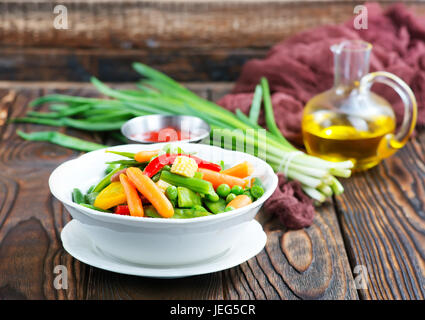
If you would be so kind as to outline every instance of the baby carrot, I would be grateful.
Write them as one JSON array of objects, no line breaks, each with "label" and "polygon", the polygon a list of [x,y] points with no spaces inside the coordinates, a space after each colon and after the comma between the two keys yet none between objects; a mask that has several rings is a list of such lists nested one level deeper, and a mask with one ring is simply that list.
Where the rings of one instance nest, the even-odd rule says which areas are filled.
[{"label": "baby carrot", "polygon": [[227,184],[231,188],[235,185],[240,185],[238,186],[244,187],[246,184],[248,182],[240,178],[225,174],[206,169],[200,168],[198,168],[198,171],[203,173],[203,178],[201,179],[211,182],[215,190],[219,185],[223,184]]},{"label": "baby carrot", "polygon": [[248,205],[252,203],[252,201],[250,197],[246,195],[242,194],[243,195],[239,195],[227,204],[226,207],[231,207],[235,209],[241,208]]},{"label": "baby carrot", "polygon": [[245,178],[249,176],[253,173],[254,169],[252,165],[252,164],[247,161],[245,161],[232,167],[228,169],[221,171],[222,174],[225,174],[241,178]]},{"label": "baby carrot", "polygon": [[161,216],[165,218],[171,218],[174,214],[174,209],[171,203],[165,195],[161,190],[148,176],[144,175],[142,171],[138,168],[134,167],[131,167],[127,169],[126,173],[131,182],[132,182],[140,193],[151,202],[154,207]]},{"label": "baby carrot", "polygon": [[146,162],[150,161],[150,159],[158,154],[160,150],[153,150],[151,151],[147,150],[145,151],[141,151],[135,154],[134,159],[139,162]]},{"label": "baby carrot", "polygon": [[120,174],[119,178],[121,183],[123,186],[125,194],[126,194],[127,202],[131,217],[132,216],[144,217],[144,212],[141,200],[136,189],[129,180],[127,176],[124,174]]}]

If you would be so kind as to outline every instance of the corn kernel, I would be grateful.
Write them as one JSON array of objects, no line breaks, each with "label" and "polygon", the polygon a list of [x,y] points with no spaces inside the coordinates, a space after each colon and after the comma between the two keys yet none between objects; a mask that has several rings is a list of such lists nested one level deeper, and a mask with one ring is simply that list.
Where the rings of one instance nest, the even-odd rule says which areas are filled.
[{"label": "corn kernel", "polygon": [[195,160],[189,157],[183,156],[178,156],[174,161],[170,171],[173,173],[192,178],[195,174],[198,168],[198,166]]},{"label": "corn kernel", "polygon": [[172,185],[168,183],[160,179],[160,180],[157,181],[156,184],[162,192],[165,192],[168,187]]}]

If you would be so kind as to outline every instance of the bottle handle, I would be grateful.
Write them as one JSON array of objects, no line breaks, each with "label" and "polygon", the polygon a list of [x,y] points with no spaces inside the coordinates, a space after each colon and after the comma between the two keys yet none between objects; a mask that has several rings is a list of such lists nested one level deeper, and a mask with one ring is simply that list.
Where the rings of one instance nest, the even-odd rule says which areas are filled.
[{"label": "bottle handle", "polygon": [[399,94],[404,106],[404,117],[400,128],[398,132],[394,134],[392,133],[386,135],[380,142],[377,152],[382,159],[387,157],[393,154],[405,145],[413,131],[416,124],[417,116],[417,104],[416,99],[412,90],[402,79],[391,73],[382,71],[366,74],[360,81],[360,92],[368,93],[374,83],[381,83],[389,86]]}]

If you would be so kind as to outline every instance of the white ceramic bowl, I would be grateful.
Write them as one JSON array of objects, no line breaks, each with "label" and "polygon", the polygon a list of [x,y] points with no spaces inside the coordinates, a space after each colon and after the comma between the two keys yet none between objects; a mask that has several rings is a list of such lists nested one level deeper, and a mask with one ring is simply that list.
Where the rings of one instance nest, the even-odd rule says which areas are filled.
[{"label": "white ceramic bowl", "polygon": [[[206,160],[217,162],[221,160],[230,165],[236,164],[246,160],[252,163],[255,169],[253,176],[261,179],[265,188],[265,192],[263,196],[248,206],[233,211],[210,216],[187,219],[144,218],[118,215],[96,211],[79,205],[73,202],[71,195],[73,188],[79,188],[84,192],[103,177],[106,166],[105,162],[124,159],[117,155],[105,153],[105,149],[89,152],[76,159],[68,161],[62,164],[53,171],[49,179],[50,190],[55,197],[62,202],[73,218],[81,222],[88,236],[92,239],[94,244],[104,252],[114,257],[138,264],[161,266],[179,265],[199,262],[216,257],[226,252],[245,230],[247,223],[253,219],[263,204],[271,195],[277,186],[277,177],[270,166],[262,160],[244,153],[226,150],[214,146],[186,143],[181,145],[186,152],[196,152],[196,155]],[[158,149],[159,145],[149,145],[131,144],[108,148],[108,150],[134,152]]]}]

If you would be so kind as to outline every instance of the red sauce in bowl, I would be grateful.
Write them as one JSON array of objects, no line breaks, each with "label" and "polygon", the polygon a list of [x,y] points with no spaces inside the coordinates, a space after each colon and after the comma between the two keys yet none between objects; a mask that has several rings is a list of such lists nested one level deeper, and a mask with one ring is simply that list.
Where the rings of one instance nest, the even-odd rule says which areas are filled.
[{"label": "red sauce in bowl", "polygon": [[150,142],[171,142],[175,141],[188,140],[193,136],[189,132],[185,131],[180,131],[179,129],[171,127],[167,127],[157,131],[150,131],[132,135],[131,137],[136,140],[140,140]]}]

